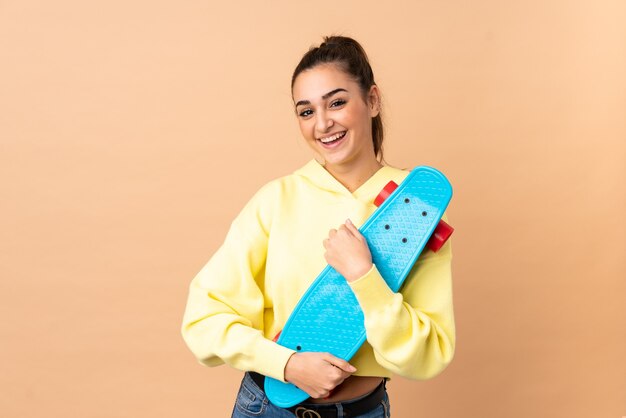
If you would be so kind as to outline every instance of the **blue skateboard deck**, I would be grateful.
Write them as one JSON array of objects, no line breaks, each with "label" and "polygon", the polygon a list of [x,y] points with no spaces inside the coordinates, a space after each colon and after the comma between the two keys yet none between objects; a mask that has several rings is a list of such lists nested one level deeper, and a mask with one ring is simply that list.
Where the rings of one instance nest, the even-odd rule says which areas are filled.
[{"label": "blue skateboard deck", "polygon": [[[438,224],[452,196],[452,188],[445,176],[437,170],[430,167],[421,166],[414,168],[398,187],[368,219],[359,230],[366,239],[375,265],[388,285],[394,292],[398,291]],[[327,352],[345,360],[350,360],[366,339],[363,313],[345,278],[330,266],[326,266],[297,304],[280,334],[277,343],[299,352]],[[307,399],[309,395],[292,384],[265,377],[265,390],[271,402],[283,408],[290,407]]]}]

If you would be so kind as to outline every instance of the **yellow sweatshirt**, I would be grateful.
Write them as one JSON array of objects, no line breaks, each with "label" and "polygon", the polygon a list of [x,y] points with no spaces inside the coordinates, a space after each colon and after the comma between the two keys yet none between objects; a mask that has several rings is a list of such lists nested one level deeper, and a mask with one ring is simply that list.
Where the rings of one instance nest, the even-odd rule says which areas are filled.
[{"label": "yellow sweatshirt", "polygon": [[[390,180],[400,183],[410,172],[385,165],[357,190],[351,193],[318,163],[313,160],[292,174],[269,182],[256,193],[234,220],[223,244],[191,282],[182,328],[183,338],[199,361],[209,367],[225,363],[244,371],[253,371],[284,381],[284,368],[293,351],[275,343],[271,340],[281,330],[298,301],[325,266],[323,242],[331,228],[336,228],[349,218],[359,228],[375,210],[373,200]],[[451,245],[449,240],[437,253],[425,250],[408,276],[400,293],[392,292],[374,265],[370,271],[350,285],[364,313],[367,340],[350,362],[358,369],[355,375],[390,377],[392,373],[415,379],[430,378],[443,370],[452,359],[455,345],[455,330],[452,301],[451,260]]]}]

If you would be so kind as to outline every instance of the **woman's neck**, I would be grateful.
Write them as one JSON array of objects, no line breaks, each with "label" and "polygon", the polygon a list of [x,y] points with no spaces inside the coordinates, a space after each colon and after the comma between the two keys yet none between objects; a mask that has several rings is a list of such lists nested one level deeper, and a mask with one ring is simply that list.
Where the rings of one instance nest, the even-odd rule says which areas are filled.
[{"label": "woman's neck", "polygon": [[351,164],[346,164],[336,165],[326,164],[324,167],[331,175],[352,193],[362,185],[378,171],[383,166],[377,159],[371,159],[366,162],[360,161],[356,161]]}]

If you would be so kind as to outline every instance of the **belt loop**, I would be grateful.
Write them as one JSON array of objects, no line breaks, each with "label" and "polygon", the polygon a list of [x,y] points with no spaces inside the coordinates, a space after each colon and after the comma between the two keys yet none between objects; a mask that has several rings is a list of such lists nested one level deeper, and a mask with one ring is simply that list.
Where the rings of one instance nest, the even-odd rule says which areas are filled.
[{"label": "belt loop", "polygon": [[344,416],[343,404],[341,403],[336,403],[335,405],[337,409],[337,418],[343,418]]}]

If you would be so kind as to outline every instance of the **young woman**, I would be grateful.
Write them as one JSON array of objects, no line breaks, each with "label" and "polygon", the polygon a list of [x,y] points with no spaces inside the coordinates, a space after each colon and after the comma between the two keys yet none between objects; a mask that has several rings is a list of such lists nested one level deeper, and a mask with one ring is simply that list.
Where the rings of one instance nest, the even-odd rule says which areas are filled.
[{"label": "young woman", "polygon": [[[409,172],[382,164],[383,127],[380,114],[380,93],[364,50],[354,39],[332,35],[303,56],[292,77],[292,94],[295,112],[303,137],[317,157],[293,173],[268,183],[256,193],[233,222],[224,243],[192,281],[182,327],[183,338],[201,363],[210,366],[226,363],[245,372],[232,417],[390,417],[390,411],[385,382],[393,373],[415,379],[430,378],[444,369],[453,357],[455,342],[451,276],[451,250],[449,241],[438,253],[424,251],[398,294],[391,291],[373,263],[367,243],[357,229],[376,210],[372,200],[390,180],[400,183]],[[348,281],[364,313],[367,340],[349,363],[328,353],[296,352],[275,343],[271,339],[281,330],[298,301],[327,263]],[[292,383],[312,396],[304,403],[285,409],[273,405],[263,392],[263,375]]]}]

